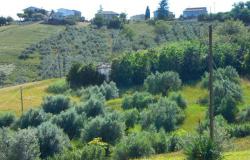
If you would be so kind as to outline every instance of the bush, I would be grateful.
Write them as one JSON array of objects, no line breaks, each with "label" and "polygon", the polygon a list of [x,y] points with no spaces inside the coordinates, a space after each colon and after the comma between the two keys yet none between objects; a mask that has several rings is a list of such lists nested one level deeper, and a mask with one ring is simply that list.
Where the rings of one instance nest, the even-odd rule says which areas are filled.
[{"label": "bush", "polygon": [[42,123],[48,120],[49,120],[50,116],[50,115],[46,113],[41,109],[40,110],[30,109],[30,110],[21,116],[16,123],[16,126],[21,128],[22,129],[30,127],[36,127],[40,125]]},{"label": "bush", "polygon": [[58,114],[62,111],[67,110],[70,106],[70,100],[69,98],[62,95],[58,95],[54,96],[49,96],[45,97],[43,101],[42,106],[45,112],[54,114]]},{"label": "bush", "polygon": [[4,129],[0,128],[0,156],[1,160],[21,160],[19,159],[26,160],[39,160],[40,152],[39,146],[38,139],[36,136],[37,133],[36,130],[32,129],[19,130],[19,131],[14,133],[7,129]]},{"label": "bush", "polygon": [[149,137],[152,139],[150,139],[152,143],[152,147],[153,147],[156,154],[166,153],[169,149],[168,150],[169,146],[168,148],[169,145],[168,138],[164,130],[160,130],[160,132],[156,133],[158,132],[153,133],[152,131],[151,135],[153,136]]},{"label": "bush", "polygon": [[185,109],[187,106],[187,102],[186,101],[180,93],[174,93],[172,94],[171,94],[169,98],[170,100],[175,101],[180,108]]},{"label": "bush", "polygon": [[59,129],[57,126],[52,124],[48,122],[45,122],[38,127],[38,137],[40,146],[41,154],[41,158],[44,158],[55,155],[55,154],[62,153],[64,149],[69,148],[70,146],[70,142],[68,136],[65,135],[63,131],[64,130]]},{"label": "bush", "polygon": [[138,108],[136,109],[141,110],[148,107],[151,104],[155,102],[155,98],[150,94],[146,92],[135,92],[134,94],[130,96],[126,96],[123,101],[122,103],[122,107],[123,109],[127,109]]},{"label": "bush", "polygon": [[90,99],[85,103],[81,106],[77,107],[76,109],[79,114],[84,113],[85,113],[87,117],[95,117],[104,113],[104,101],[97,99],[99,98],[94,97],[90,97]]},{"label": "bush", "polygon": [[9,158],[9,159],[14,160],[39,160],[40,158],[40,153],[39,142],[37,136],[36,137],[37,133],[36,130],[32,129],[25,129],[23,130],[19,130],[16,134],[10,146],[10,150],[9,151],[11,152]]},{"label": "bush", "polygon": [[201,135],[199,136],[191,137],[185,146],[184,150],[188,160],[217,160],[222,159],[222,149],[220,145],[214,141],[213,141],[207,136]]},{"label": "bush", "polygon": [[88,146],[84,146],[83,149],[81,156],[81,159],[84,160],[103,160],[107,159],[105,157],[105,149],[100,146],[96,145],[86,145]]},{"label": "bush", "polygon": [[181,86],[182,83],[179,77],[178,73],[172,72],[166,72],[162,73],[156,72],[156,74],[152,74],[146,78],[145,82],[144,80],[144,85],[147,91],[153,94],[157,94],[160,93],[164,95],[167,95],[169,91],[173,91],[178,90]]},{"label": "bush", "polygon": [[96,96],[97,98],[109,100],[111,99],[118,98],[119,96],[119,90],[114,82],[110,81],[112,82],[106,83],[108,82],[104,82],[100,87],[96,86],[91,86],[86,88],[82,90],[81,91],[82,98],[83,100],[87,100],[92,96]]},{"label": "bush", "polygon": [[150,141],[150,134],[149,134],[145,132],[140,132],[142,133],[132,134],[128,135],[128,137],[123,138],[120,143],[115,146],[114,152],[113,154],[113,158],[117,160],[125,160],[143,157],[150,156],[148,155],[154,154],[154,150]]},{"label": "bush", "polygon": [[15,115],[11,113],[7,113],[7,114],[0,115],[0,128],[3,127],[8,127],[12,124],[14,123],[15,119]]},{"label": "bush", "polygon": [[126,128],[128,129],[134,127],[134,126],[139,120],[140,115],[137,109],[129,109],[131,110],[126,110],[123,115],[123,119],[125,122]]},{"label": "bush", "polygon": [[95,66],[92,64],[84,65],[84,66],[80,64],[73,64],[68,74],[66,79],[70,86],[71,87],[75,88],[76,87],[86,86],[93,85],[99,85],[103,83],[105,79],[105,76],[99,73],[97,70],[96,66]]},{"label": "bush", "polygon": [[183,112],[177,105],[175,102],[171,101],[166,98],[161,98],[157,103],[150,106],[148,110],[144,110],[142,113],[141,118],[141,123],[143,128],[147,128],[151,125],[155,126],[157,130],[163,128],[168,132],[175,130],[178,124],[179,124],[184,120],[184,116],[185,116]]},{"label": "bush", "polygon": [[69,88],[68,84],[64,81],[66,80],[61,80],[59,81],[58,81],[55,83],[51,85],[47,88],[47,92],[57,94],[61,94],[67,91]]},{"label": "bush", "polygon": [[219,110],[219,111],[222,115],[227,121],[232,123],[233,122],[235,121],[237,113],[238,113],[238,109],[236,105],[236,103],[232,97],[226,97],[222,98],[221,104]]},{"label": "bush", "polygon": [[250,124],[248,123],[244,123],[246,124],[239,124],[231,125],[226,129],[228,133],[229,133],[231,137],[245,137],[250,135]]},{"label": "bush", "polygon": [[72,109],[61,113],[55,117],[54,116],[53,123],[54,123],[64,130],[65,133],[67,133],[70,139],[77,137],[80,137],[81,130],[84,126],[84,125],[86,118],[85,114],[79,115],[76,113],[75,109]]},{"label": "bush", "polygon": [[107,115],[103,118],[104,117],[97,117],[89,122],[85,128],[83,132],[83,140],[87,142],[88,142],[98,137],[102,138],[103,141],[109,143],[114,144],[123,136],[124,132],[124,125],[116,119],[113,118],[112,115]]},{"label": "bush", "polygon": [[100,90],[101,92],[104,96],[106,100],[115,99],[113,98],[118,98],[119,96],[119,90],[116,85],[117,84],[112,81],[108,83],[104,82],[100,87]]},{"label": "bush", "polygon": [[249,122],[250,120],[250,107],[247,107],[249,108],[242,110],[244,111],[241,111],[237,117],[237,121],[240,122]]}]

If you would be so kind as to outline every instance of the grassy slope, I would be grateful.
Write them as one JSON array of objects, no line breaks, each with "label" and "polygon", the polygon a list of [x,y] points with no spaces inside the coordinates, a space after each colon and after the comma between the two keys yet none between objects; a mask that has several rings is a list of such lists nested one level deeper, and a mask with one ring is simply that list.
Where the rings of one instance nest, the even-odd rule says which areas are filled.
[{"label": "grassy slope", "polygon": [[39,64],[39,56],[35,56],[33,59],[23,60],[18,59],[18,57],[23,50],[31,45],[41,41],[60,31],[65,27],[61,26],[57,26],[47,25],[36,23],[32,24],[26,25],[12,25],[8,26],[0,27],[0,65],[5,64],[14,64],[15,66],[14,72],[12,73],[10,77],[11,81],[15,81],[15,78],[17,78],[17,75],[22,75],[31,78],[35,79],[37,75],[34,73],[36,69],[35,65]]},{"label": "grassy slope", "polygon": [[24,111],[26,111],[30,108],[39,106],[41,104],[43,96],[47,95],[46,90],[47,86],[57,80],[53,79],[52,80],[48,80],[30,83],[28,83],[21,85],[0,89],[0,112],[13,112],[19,115],[21,114],[20,91],[20,87],[22,86],[23,88],[23,97],[24,107]]},{"label": "grassy slope", "polygon": [[[206,106],[200,106],[197,102],[198,99],[207,95],[207,91],[200,88],[199,84],[197,85],[188,85],[183,87],[181,93],[185,98],[187,100],[188,106],[185,112],[187,116],[183,124],[180,128],[185,130],[189,132],[194,132],[199,120],[204,119],[206,112]],[[57,80],[54,79],[32,83],[29,83],[22,85],[24,89],[23,94],[24,92],[24,109],[27,110],[32,107],[39,106],[42,100],[42,97],[46,95],[46,89],[48,85],[56,81]],[[0,89],[0,112],[10,111],[14,112],[20,116],[20,94],[19,90],[20,86],[11,87]],[[233,143],[235,150],[230,152],[225,153],[225,158],[231,160],[237,159],[238,156],[241,159],[250,159],[250,136],[245,138],[235,139]],[[148,158],[153,160],[178,159],[185,159],[183,153],[179,152],[175,153],[166,154],[158,155]],[[249,104],[250,100],[249,96],[250,94],[249,90],[250,86],[250,82],[246,80],[242,80],[242,86],[244,94],[243,100],[244,104],[240,104],[241,109]],[[117,110],[122,110],[121,108],[122,98],[111,100],[107,102],[107,106],[111,107]]]}]

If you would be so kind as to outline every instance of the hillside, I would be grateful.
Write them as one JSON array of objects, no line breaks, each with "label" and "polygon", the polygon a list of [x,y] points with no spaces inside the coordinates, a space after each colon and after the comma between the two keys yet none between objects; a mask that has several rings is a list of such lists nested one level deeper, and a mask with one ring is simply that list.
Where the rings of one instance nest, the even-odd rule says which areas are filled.
[{"label": "hillside", "polygon": [[47,25],[36,23],[32,24],[22,25],[13,25],[0,27],[0,57],[1,55],[0,64],[0,71],[4,71],[9,75],[6,84],[10,84],[23,82],[33,80],[37,78],[36,70],[40,61],[38,56],[34,56],[34,58],[24,61],[19,59],[20,54],[28,47],[37,43],[63,30],[65,28],[62,26],[57,26]]}]

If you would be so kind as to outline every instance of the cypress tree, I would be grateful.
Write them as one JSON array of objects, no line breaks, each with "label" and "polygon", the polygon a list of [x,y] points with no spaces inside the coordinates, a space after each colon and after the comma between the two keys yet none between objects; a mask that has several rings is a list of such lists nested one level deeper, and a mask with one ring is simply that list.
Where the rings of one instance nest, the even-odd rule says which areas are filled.
[{"label": "cypress tree", "polygon": [[158,9],[158,14],[157,18],[160,20],[167,20],[169,15],[169,11],[168,0],[161,0],[160,5],[159,3],[160,7]]},{"label": "cypress tree", "polygon": [[145,16],[145,20],[151,19],[150,18],[150,11],[149,6],[147,6]]}]

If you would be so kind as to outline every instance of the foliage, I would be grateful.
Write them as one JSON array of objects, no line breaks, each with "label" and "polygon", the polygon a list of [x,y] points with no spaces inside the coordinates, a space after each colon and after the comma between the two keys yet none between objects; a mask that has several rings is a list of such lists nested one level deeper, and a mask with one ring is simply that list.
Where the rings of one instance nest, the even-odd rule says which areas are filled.
[{"label": "foliage", "polygon": [[22,129],[30,127],[36,127],[43,123],[44,122],[48,120],[49,120],[50,116],[50,115],[46,113],[41,109],[39,110],[31,109],[28,111],[19,118],[16,123],[16,126]]},{"label": "foliage", "polygon": [[[215,114],[222,114],[227,121],[230,122],[234,122],[236,118],[236,116],[238,112],[237,103],[241,101],[242,99],[242,90],[239,83],[239,76],[237,72],[234,68],[230,67],[226,67],[225,69],[221,69],[221,68],[217,69],[214,74],[214,102]],[[204,87],[207,87],[208,83],[208,74],[205,74],[205,75],[202,82]]]},{"label": "foliage", "polygon": [[79,114],[84,113],[85,113],[87,117],[95,117],[99,115],[102,115],[104,112],[104,103],[103,101],[99,99],[94,96],[91,96],[84,104],[76,108],[76,109]]},{"label": "foliage", "polygon": [[93,119],[88,123],[84,129],[83,134],[83,140],[87,142],[88,142],[98,137],[102,138],[103,141],[109,143],[114,144],[123,136],[124,132],[124,124],[120,122],[119,121],[116,117],[115,119],[112,115],[105,115],[105,117],[101,117],[99,116]]},{"label": "foliage", "polygon": [[203,135],[199,135],[199,136],[190,137],[190,139],[185,146],[185,154],[187,155],[187,159],[192,160],[215,160],[222,159],[222,153],[221,155],[222,149],[220,145],[221,144],[216,143],[216,142],[211,140],[208,136]]},{"label": "foliage", "polygon": [[91,85],[100,84],[104,81],[104,75],[100,74],[97,70],[96,66],[94,66],[93,64],[83,65],[82,65],[78,63],[72,66],[67,76],[67,82],[69,83],[70,87],[78,87]]},{"label": "foliage", "polygon": [[65,133],[69,136],[70,139],[80,137],[81,131],[82,128],[83,130],[84,124],[86,119],[85,114],[78,115],[74,108],[66,111],[65,112],[61,112],[60,114],[53,118],[53,123],[54,123],[58,126],[63,129]]},{"label": "foliage", "polygon": [[241,124],[236,124],[228,126],[226,130],[227,130],[231,137],[245,137],[250,135],[250,124],[248,123],[245,123]]},{"label": "foliage", "polygon": [[58,114],[62,111],[67,110],[70,106],[70,100],[69,98],[62,95],[58,95],[54,96],[48,96],[44,98],[42,105],[43,110],[48,113],[57,114]]},{"label": "foliage", "polygon": [[140,115],[137,109],[129,109],[131,110],[126,110],[123,115],[123,119],[125,122],[126,128],[128,129],[134,127],[134,126],[139,120]]},{"label": "foliage", "polygon": [[135,92],[135,93],[129,96],[125,96],[125,97],[122,102],[122,107],[123,109],[127,109],[138,108],[136,109],[141,110],[148,107],[148,106],[156,101],[154,97],[150,93],[146,92]]},{"label": "foliage", "polygon": [[5,113],[7,114],[0,115],[0,128],[4,127],[8,127],[12,124],[14,123],[15,119],[15,115],[11,113]]},{"label": "foliage", "polygon": [[50,85],[47,89],[48,92],[51,93],[57,94],[61,94],[67,91],[69,88],[68,84],[64,81],[66,80],[62,80],[55,82],[56,83]]},{"label": "foliage", "polygon": [[83,149],[81,157],[82,160],[84,159],[85,160],[105,160],[105,149],[100,146],[96,145],[86,145],[88,146],[84,146]]},{"label": "foliage", "polygon": [[144,110],[142,113],[141,118],[141,123],[143,127],[143,128],[147,128],[151,126],[151,125],[155,126],[157,130],[161,129],[161,128],[165,129],[165,131],[169,132],[175,130],[178,124],[180,124],[184,119],[184,114],[183,112],[178,106],[175,102],[171,101],[166,98],[160,98],[158,102],[156,104],[152,104],[149,108],[148,110]]},{"label": "foliage", "polygon": [[55,155],[55,154],[62,153],[64,149],[69,148],[70,146],[70,142],[68,137],[64,134],[63,130],[59,129],[56,125],[54,125],[49,122],[45,122],[38,127],[38,137],[40,146],[41,154],[41,158],[44,158]]},{"label": "foliage", "polygon": [[37,133],[36,130],[32,129],[19,130],[19,131],[13,134],[10,130],[4,128],[2,129],[1,127],[0,132],[0,158],[3,160],[20,160],[18,159],[27,160],[39,160],[40,153],[39,142],[38,144],[38,139],[36,136]]},{"label": "foliage", "polygon": [[250,107],[249,107],[245,109],[238,114],[237,119],[238,122],[249,122],[250,120]]},{"label": "foliage", "polygon": [[37,134],[36,130],[32,129],[26,129],[24,130],[19,130],[16,134],[10,147],[10,152],[11,150],[10,157],[8,157],[12,160],[21,160],[19,159],[26,160],[39,160],[40,158],[40,152],[39,143],[38,139],[36,135]]},{"label": "foliage", "polygon": [[106,82],[105,82],[100,86],[100,90],[104,96],[106,100],[115,99],[113,98],[118,98],[119,96],[119,90],[116,85],[117,84],[112,81],[108,83]]},{"label": "foliage", "polygon": [[185,109],[187,107],[187,103],[183,96],[179,93],[174,93],[172,94],[171,94],[169,98],[171,101],[175,101],[180,108]]},{"label": "foliage", "polygon": [[162,95],[166,95],[170,92],[168,91],[173,91],[178,90],[181,86],[182,83],[179,77],[178,73],[172,72],[166,72],[162,73],[156,72],[156,74],[152,74],[146,78],[145,83],[144,81],[144,85],[146,89],[146,90],[153,94],[161,93]]},{"label": "foliage", "polygon": [[141,133],[133,134],[131,134],[121,140],[121,142],[116,145],[115,148],[113,155],[113,158],[119,160],[126,160],[135,158],[144,157],[148,156],[154,153],[154,150],[151,143],[149,139],[150,135],[148,133],[142,132]]}]

